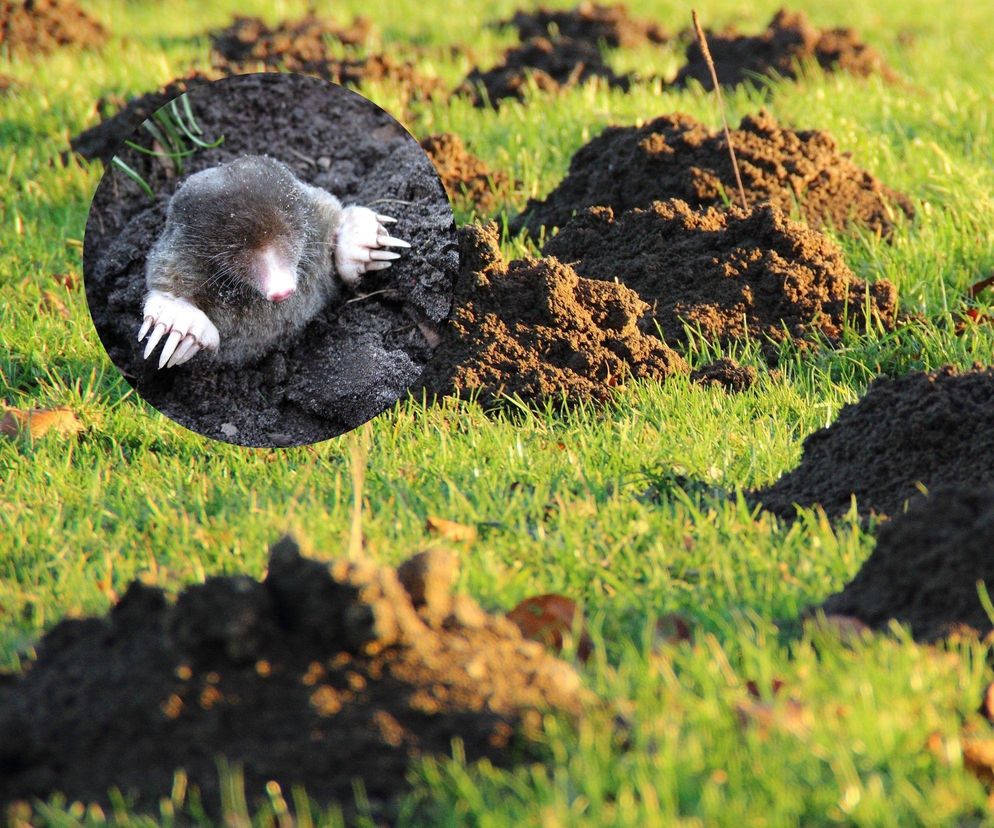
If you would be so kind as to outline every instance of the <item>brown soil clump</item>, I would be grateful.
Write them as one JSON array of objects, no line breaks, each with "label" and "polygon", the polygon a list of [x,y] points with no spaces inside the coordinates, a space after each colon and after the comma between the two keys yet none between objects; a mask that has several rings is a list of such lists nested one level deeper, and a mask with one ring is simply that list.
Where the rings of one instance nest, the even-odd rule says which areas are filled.
[{"label": "brown soil clump", "polygon": [[521,45],[510,49],[505,53],[504,62],[487,71],[473,69],[455,93],[469,95],[476,107],[483,107],[489,104],[496,108],[505,97],[522,101],[529,78],[543,92],[553,92],[597,78],[611,86],[627,90],[631,82],[631,76],[619,76],[606,64],[598,48],[587,42],[562,38],[553,41],[545,38],[534,38]]},{"label": "brown soil clump", "polygon": [[559,37],[585,41],[595,46],[602,42],[609,47],[634,47],[649,43],[661,44],[671,39],[666,30],[654,22],[630,18],[627,7],[623,4],[605,5],[589,2],[582,2],[571,10],[550,9],[541,5],[537,10],[517,10],[510,19],[501,21],[496,25],[514,27],[522,40],[538,37],[554,38]]},{"label": "brown soil clump", "polygon": [[290,69],[327,58],[327,41],[332,40],[348,45],[358,45],[368,41],[372,28],[369,19],[358,17],[347,27],[339,27],[333,22],[309,13],[297,19],[284,21],[274,28],[270,28],[260,17],[236,16],[230,26],[210,33],[211,45],[223,59],[230,62],[260,61],[273,68],[284,66]]},{"label": "brown soil clump", "polygon": [[825,613],[853,616],[874,627],[885,628],[893,618],[909,626],[917,639],[931,641],[968,629],[982,635],[992,632],[992,623],[978,597],[977,581],[984,581],[989,592],[994,591],[994,489],[963,485],[941,487],[914,501],[907,512],[884,524],[879,530],[876,547],[855,578],[840,592],[827,599],[823,606]]},{"label": "brown soil clump", "polygon": [[216,756],[242,766],[250,802],[262,797],[266,782],[276,780],[287,794],[298,784],[321,803],[337,802],[353,813],[353,779],[363,782],[377,823],[392,822],[396,800],[407,790],[406,771],[413,757],[450,754],[452,739],[460,738],[470,761],[485,757],[500,765],[513,761],[541,725],[540,711],[555,710],[578,716],[587,696],[574,669],[522,635],[506,617],[489,615],[468,597],[450,594],[457,567],[455,555],[437,550],[422,554],[397,571],[365,561],[324,563],[302,557],[287,537],[272,548],[267,576],[261,583],[246,576],[212,577],[169,601],[161,590],[134,582],[108,617],[62,621],[40,641],[37,659],[0,686],[0,804],[62,792],[71,800],[107,802],[111,786],[135,797],[139,810],[155,809],[172,788],[174,771],[181,767],[200,790],[209,813],[217,814],[219,803]]},{"label": "brown soil clump", "polygon": [[434,165],[450,199],[470,203],[481,214],[487,214],[494,209],[499,195],[510,190],[510,180],[506,173],[492,170],[480,159],[468,151],[459,136],[451,133],[441,133],[426,137],[420,143]]},{"label": "brown soil clump", "polygon": [[789,518],[795,516],[794,504],[804,507],[819,505],[833,518],[847,512],[854,496],[859,514],[895,515],[907,500],[918,494],[920,483],[929,488],[954,484],[978,488],[994,484],[994,368],[961,372],[949,367],[933,373],[916,372],[896,379],[878,378],[858,402],[844,407],[834,423],[806,437],[801,463],[768,488],[753,493],[752,498],[769,510]]},{"label": "brown soil clump", "polygon": [[[765,31],[755,36],[742,35],[734,29],[707,33],[707,39],[721,85],[733,86],[762,76],[797,79],[799,64],[815,61],[826,71],[845,71],[862,78],[877,74],[892,82],[899,78],[877,51],[863,43],[855,31],[848,28],[816,29],[803,13],[781,9],[776,13]],[[698,44],[695,40],[687,46],[687,64],[679,71],[673,83],[683,85],[693,78],[710,90],[712,84],[710,73]]]},{"label": "brown soil clump", "polygon": [[787,218],[776,206],[764,204],[743,212],[740,208],[695,210],[681,200],[671,200],[615,216],[613,209],[599,206],[583,212],[546,243],[543,252],[571,264],[579,275],[592,279],[617,280],[636,291],[650,306],[666,343],[677,348],[686,342],[685,324],[699,329],[708,340],[725,344],[748,337],[758,342],[771,360],[777,356],[777,344],[789,339],[802,347],[818,336],[837,341],[846,323],[865,328],[864,305],[868,300],[872,318],[892,327],[896,313],[896,290],[885,280],[869,285],[853,276],[837,246],[820,233]]},{"label": "brown soil clump", "polygon": [[661,380],[674,373],[688,370],[684,360],[646,331],[648,306],[632,291],[618,284],[580,278],[571,268],[552,258],[517,260],[506,265],[499,252],[497,225],[471,225],[460,229],[460,275],[457,281],[453,316],[423,377],[427,389],[435,394],[476,395],[486,408],[499,405],[505,395],[516,395],[531,406],[605,400],[629,377]]},{"label": "brown soil clump", "polygon": [[101,24],[94,20],[72,0],[0,0],[0,49],[8,49],[13,53],[30,54],[47,53],[64,46],[99,47],[107,41],[107,32]]},{"label": "brown soil clump", "polygon": [[741,392],[752,386],[756,382],[757,376],[756,369],[751,366],[743,366],[728,358],[722,358],[690,373],[691,380],[708,388],[719,387],[731,392]]},{"label": "brown soil clump", "polygon": [[[722,130],[711,130],[686,114],[664,115],[640,127],[609,127],[574,154],[567,176],[543,201],[532,199],[511,225],[514,233],[526,228],[536,237],[541,228],[563,227],[574,213],[590,206],[609,206],[619,212],[637,207],[648,207],[653,201],[679,198],[695,206],[719,206],[738,199],[736,182]],[[822,131],[795,131],[781,126],[765,110],[754,116],[746,116],[731,134],[749,204],[771,201],[789,214],[799,204],[800,215],[813,226],[854,224],[888,237],[893,231],[895,214],[915,215],[911,201],[855,165],[848,154],[840,152],[832,135]]]}]

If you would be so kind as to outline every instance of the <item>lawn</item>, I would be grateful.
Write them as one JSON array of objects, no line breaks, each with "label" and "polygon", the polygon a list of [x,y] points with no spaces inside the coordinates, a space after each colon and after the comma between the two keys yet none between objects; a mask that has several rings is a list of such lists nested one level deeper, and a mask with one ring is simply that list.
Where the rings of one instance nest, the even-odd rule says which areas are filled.
[{"label": "lawn", "polygon": [[[801,612],[844,586],[872,550],[875,525],[852,514],[834,524],[815,508],[790,525],[746,504],[740,492],[772,482],[798,462],[804,436],[827,424],[878,375],[994,362],[994,328],[976,324],[957,334],[953,321],[970,285],[994,271],[994,22],[986,0],[947,5],[927,0],[793,1],[820,26],[853,25],[907,81],[901,84],[813,72],[802,81],[727,92],[730,122],[763,106],[790,127],[828,129],[861,167],[922,203],[916,220],[887,243],[871,236],[834,234],[857,277],[894,282],[904,311],[926,317],[923,328],[849,335],[840,348],[786,356],[775,373],[750,345],[726,352],[758,368],[759,382],[740,395],[701,387],[684,378],[625,386],[608,405],[563,412],[514,411],[490,416],[472,403],[404,401],[368,425],[369,451],[350,451],[356,436],[291,450],[244,449],[208,440],[173,423],[137,397],[107,358],[90,321],[81,284],[81,247],[88,205],[103,168],[64,155],[70,136],[97,122],[96,100],[148,91],[210,60],[206,31],[227,24],[234,13],[260,14],[272,22],[304,12],[303,3],[100,2],[84,6],[113,31],[106,48],[30,59],[0,55],[0,72],[17,82],[0,100],[0,400],[12,408],[68,406],[86,426],[78,438],[0,439],[0,668],[16,669],[31,657],[33,643],[62,617],[104,613],[136,576],[174,591],[217,573],[263,574],[268,546],[288,529],[326,558],[345,553],[358,463],[365,465],[362,524],[368,552],[378,561],[395,564],[428,543],[428,515],[479,526],[479,539],[461,546],[460,587],[495,612],[537,593],[557,592],[582,602],[596,645],[583,681],[632,726],[625,740],[597,714],[575,724],[549,717],[542,762],[501,770],[451,757],[417,764],[402,812],[409,822],[459,826],[686,825],[994,825],[984,785],[963,767],[959,736],[965,726],[987,728],[976,711],[992,672],[988,648],[976,642],[923,648],[901,629],[847,643],[800,623]],[[399,91],[380,84],[362,90],[420,137],[445,130],[463,136],[472,152],[520,183],[501,207],[511,215],[561,181],[573,152],[609,123],[629,124],[678,110],[718,127],[715,98],[698,87],[674,92],[657,81],[637,84],[627,93],[594,85],[481,110],[458,98],[401,108]],[[347,0],[325,10],[344,23],[359,13],[374,19],[383,48],[454,87],[474,64],[490,67],[516,35],[483,27],[515,10],[519,0],[433,3],[398,0],[383,7]],[[779,6],[777,1],[699,0],[702,21],[758,30]],[[616,51],[614,67],[669,77],[682,62],[678,49],[657,46]],[[675,30],[690,24],[690,7],[670,0],[631,0],[630,10]],[[692,621],[694,641],[675,646],[653,644],[655,618],[675,611]],[[38,811],[37,825],[104,824],[102,814],[57,802]],[[741,721],[751,679],[771,706],[772,725]],[[507,257],[536,252],[528,239],[504,238]],[[715,357],[714,347],[697,340],[688,359],[699,366]],[[261,824],[273,824],[280,805],[247,808]],[[105,820],[120,825],[142,821],[123,804]],[[314,807],[312,819],[335,825],[336,812]],[[235,797],[230,805],[233,825],[248,819]],[[472,44],[460,53],[422,47],[451,45]],[[461,206],[458,224],[478,218]]]}]

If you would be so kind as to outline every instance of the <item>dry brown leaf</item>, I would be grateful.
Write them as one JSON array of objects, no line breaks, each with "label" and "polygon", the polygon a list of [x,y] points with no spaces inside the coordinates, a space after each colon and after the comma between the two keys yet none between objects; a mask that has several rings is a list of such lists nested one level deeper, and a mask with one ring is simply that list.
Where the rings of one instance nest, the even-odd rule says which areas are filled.
[{"label": "dry brown leaf", "polygon": [[53,291],[46,289],[42,291],[42,298],[39,307],[43,310],[47,310],[59,315],[64,319],[70,318],[70,312],[61,297]]},{"label": "dry brown leaf", "polygon": [[449,542],[462,542],[471,543],[477,539],[478,533],[476,527],[462,524],[438,517],[429,516],[426,521],[426,529],[429,533]]},{"label": "dry brown leaf", "polygon": [[580,629],[580,637],[576,649],[578,658],[583,662],[587,660],[593,649],[592,640],[583,628],[582,616],[575,602],[563,596],[552,594],[546,594],[525,599],[507,614],[507,618],[517,626],[525,637],[542,643],[558,652],[562,650],[567,637],[571,637],[574,629]]},{"label": "dry brown leaf", "polygon": [[33,438],[38,438],[52,431],[65,436],[71,436],[83,430],[83,424],[69,408],[61,407],[50,409],[33,409],[24,411],[16,409],[8,409],[0,422],[0,433],[10,437],[15,437],[25,431]]}]

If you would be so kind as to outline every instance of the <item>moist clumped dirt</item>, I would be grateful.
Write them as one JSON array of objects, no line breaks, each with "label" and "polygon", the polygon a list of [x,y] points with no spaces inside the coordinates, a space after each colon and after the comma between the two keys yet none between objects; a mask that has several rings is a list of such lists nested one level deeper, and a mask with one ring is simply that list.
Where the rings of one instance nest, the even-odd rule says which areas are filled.
[{"label": "moist clumped dirt", "polygon": [[816,338],[838,341],[846,324],[865,329],[867,306],[871,320],[892,328],[897,310],[896,289],[886,280],[870,284],[854,277],[837,246],[822,234],[788,218],[774,205],[764,204],[745,211],[739,208],[695,210],[683,201],[673,200],[616,215],[610,207],[593,207],[580,214],[544,245],[543,252],[571,265],[580,276],[607,281],[618,280],[647,301],[664,342],[677,349],[686,343],[685,325],[699,330],[708,341],[725,344],[748,337],[757,342],[771,361],[775,360],[779,343],[789,340],[804,348]]},{"label": "moist clumped dirt", "polygon": [[[815,62],[826,71],[845,71],[862,78],[878,74],[891,82],[899,78],[879,52],[863,42],[856,31],[850,28],[818,29],[811,24],[804,13],[781,9],[774,16],[766,29],[757,35],[741,35],[734,27],[721,31],[707,31],[707,40],[720,83],[731,87],[754,79],[758,76],[793,79],[798,77],[799,67],[806,62]],[[712,85],[711,75],[696,39],[687,46],[687,63],[678,73],[674,81],[675,85],[682,85],[693,79],[710,89]]]},{"label": "moist clumped dirt", "polygon": [[486,226],[470,225],[460,229],[460,275],[457,281],[453,315],[425,372],[424,386],[433,394],[474,395],[486,407],[496,407],[511,394],[538,408],[549,402],[559,405],[604,400],[630,377],[660,380],[688,369],[683,359],[644,329],[649,325],[648,307],[633,291],[614,283],[580,278],[572,268],[553,258],[516,260],[505,264],[499,251],[497,226],[492,223]]},{"label": "moist clumped dirt", "polygon": [[617,74],[606,63],[598,47],[586,41],[565,38],[549,39],[539,36],[506,51],[502,63],[488,70],[473,69],[455,93],[468,95],[476,107],[497,106],[506,98],[522,100],[530,80],[542,92],[555,92],[596,78],[610,86],[627,90],[631,82],[631,76]]},{"label": "moist clumped dirt", "polygon": [[571,10],[552,9],[542,6],[534,10],[517,10],[510,19],[501,21],[496,25],[516,28],[521,41],[536,37],[556,38],[560,37],[589,42],[592,46],[601,43],[611,47],[634,47],[649,43],[662,44],[670,39],[668,32],[656,22],[631,18],[625,4],[604,5],[590,2],[582,2]]},{"label": "moist clumped dirt", "polygon": [[[590,206],[610,206],[618,212],[651,204],[655,200],[679,198],[695,206],[719,206],[740,199],[723,131],[710,129],[688,115],[677,113],[659,117],[642,126],[610,126],[574,154],[566,178],[543,200],[531,199],[511,226],[515,233],[526,228],[536,237],[543,228],[563,227],[574,213]],[[796,131],[782,126],[766,110],[745,117],[731,135],[749,205],[769,200],[788,213],[798,208],[801,217],[814,226],[831,225],[839,228],[852,224],[889,237],[897,216],[913,217],[915,211],[908,197],[888,187],[853,162],[829,133],[820,130]]]},{"label": "moist clumped dirt", "polygon": [[451,200],[471,203],[480,214],[487,214],[494,209],[500,196],[507,193],[511,185],[508,175],[502,171],[492,170],[479,158],[467,150],[461,138],[453,133],[441,133],[425,137],[420,143],[434,165]]},{"label": "moist clumped dirt", "polygon": [[915,638],[931,641],[968,629],[983,635],[992,631],[992,623],[978,596],[977,581],[983,581],[990,593],[994,587],[994,488],[969,485],[943,486],[930,491],[927,497],[918,496],[906,512],[885,523],[878,532],[876,547],[856,576],[842,591],[828,598],[823,605],[824,613],[854,616],[872,627],[885,628],[892,619],[909,625]]},{"label": "moist clumped dirt", "polygon": [[407,788],[405,773],[413,757],[451,754],[452,739],[461,739],[470,762],[482,758],[505,766],[526,751],[541,725],[541,712],[553,710],[577,717],[587,697],[573,668],[523,636],[507,618],[487,614],[468,596],[451,594],[459,563],[455,554],[439,548],[421,553],[396,570],[366,560],[323,562],[302,556],[293,540],[286,537],[272,548],[267,576],[261,582],[246,576],[218,576],[184,590],[173,602],[159,589],[134,582],[107,617],[63,620],[39,642],[36,659],[0,684],[0,805],[61,792],[70,800],[107,802],[110,787],[136,798],[138,809],[154,809],[172,790],[174,770],[183,768],[215,817],[219,806],[217,756],[242,766],[250,802],[260,797],[268,780],[276,780],[287,795],[297,785],[321,803],[337,802],[354,814],[353,779],[362,780],[376,819],[391,821],[395,801]]},{"label": "moist clumped dirt", "polygon": [[236,16],[230,26],[210,32],[211,45],[223,59],[230,62],[249,61],[260,61],[271,67],[285,66],[289,69],[324,59],[328,56],[328,40],[348,45],[358,45],[367,41],[372,32],[372,25],[368,19],[359,16],[345,28],[312,13],[308,13],[299,18],[283,21],[275,27],[269,27],[260,17]]},{"label": "moist clumped dirt", "polygon": [[0,0],[0,48],[16,53],[28,54],[47,53],[64,46],[99,47],[105,43],[108,35],[104,27],[90,16],[73,0]]},{"label": "moist clumped dirt", "polygon": [[883,377],[874,381],[859,402],[843,407],[834,423],[807,436],[799,465],[768,487],[750,496],[769,510],[789,518],[795,515],[795,504],[804,507],[821,506],[829,516],[840,516],[849,510],[853,496],[860,514],[895,515],[923,484],[929,490],[942,485],[958,485],[976,488],[994,484],[994,368],[965,371],[947,367],[932,373],[914,372],[895,379]]},{"label": "moist clumped dirt", "polygon": [[731,358],[722,358],[690,373],[690,380],[708,388],[718,387],[730,392],[741,392],[752,386],[756,382],[757,372],[754,367],[741,365]]}]

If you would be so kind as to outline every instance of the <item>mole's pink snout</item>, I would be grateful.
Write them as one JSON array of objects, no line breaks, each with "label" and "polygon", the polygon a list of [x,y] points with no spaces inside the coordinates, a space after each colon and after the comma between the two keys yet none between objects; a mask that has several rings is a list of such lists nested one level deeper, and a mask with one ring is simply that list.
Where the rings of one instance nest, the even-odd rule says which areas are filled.
[{"label": "mole's pink snout", "polygon": [[260,290],[267,300],[275,303],[279,303],[287,300],[294,294],[297,288],[297,276],[296,269],[288,265],[282,257],[272,248],[266,248],[261,253],[259,261],[259,284]]},{"label": "mole's pink snout", "polygon": [[291,297],[295,291],[292,287],[284,290],[267,294],[267,299],[276,303],[282,302]]}]

